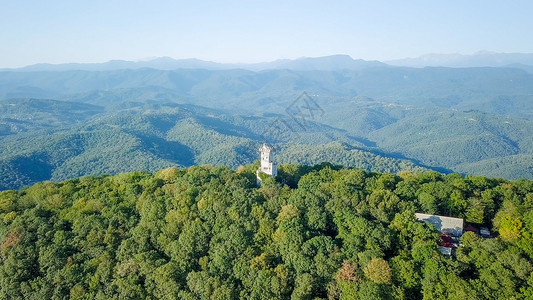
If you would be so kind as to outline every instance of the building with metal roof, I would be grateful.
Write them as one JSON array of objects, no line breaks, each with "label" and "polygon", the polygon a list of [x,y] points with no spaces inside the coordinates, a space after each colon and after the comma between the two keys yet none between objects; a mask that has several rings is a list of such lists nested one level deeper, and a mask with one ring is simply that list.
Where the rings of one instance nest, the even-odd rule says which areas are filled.
[{"label": "building with metal roof", "polygon": [[442,233],[448,233],[455,237],[459,237],[462,235],[463,231],[464,222],[462,218],[458,218],[443,216],[434,215],[419,213],[415,213],[416,219],[432,224],[437,230]]}]

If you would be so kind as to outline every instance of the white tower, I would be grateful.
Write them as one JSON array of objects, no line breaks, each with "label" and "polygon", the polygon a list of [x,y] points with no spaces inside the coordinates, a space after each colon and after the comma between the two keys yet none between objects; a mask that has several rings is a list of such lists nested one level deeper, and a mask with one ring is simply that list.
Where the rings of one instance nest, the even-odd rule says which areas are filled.
[{"label": "white tower", "polygon": [[257,181],[260,185],[261,181],[259,174],[264,173],[271,176],[277,176],[277,165],[273,160],[273,152],[276,148],[269,146],[265,143],[263,143],[263,144],[259,149],[261,157],[260,162],[261,163],[259,168],[256,173],[257,175]]}]

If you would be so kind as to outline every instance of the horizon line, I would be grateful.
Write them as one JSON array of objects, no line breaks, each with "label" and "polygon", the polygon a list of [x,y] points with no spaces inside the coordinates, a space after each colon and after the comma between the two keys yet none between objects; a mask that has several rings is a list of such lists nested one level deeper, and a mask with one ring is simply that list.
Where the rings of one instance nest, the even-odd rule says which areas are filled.
[{"label": "horizon line", "polygon": [[384,63],[405,60],[419,59],[430,56],[450,56],[454,55],[461,56],[472,56],[488,54],[489,55],[501,54],[508,55],[516,54],[527,55],[533,55],[533,52],[500,52],[485,50],[480,50],[469,54],[466,54],[457,52],[451,53],[441,53],[433,52],[424,54],[417,56],[413,56],[389,59],[379,59],[353,58],[350,54],[341,53],[318,56],[301,56],[293,58],[286,58],[284,57],[271,60],[266,60],[251,62],[225,62],[208,59],[204,59],[195,57],[177,58],[168,55],[158,56],[154,56],[130,60],[126,59],[111,59],[104,61],[82,62],[78,61],[62,62],[41,62],[33,63],[21,66],[9,67],[0,67],[1,71],[22,69],[35,66],[50,66],[73,65],[93,65],[106,64],[114,62],[139,63],[145,63],[154,61],[160,59],[170,59],[176,61],[196,60],[202,62],[224,65],[239,65],[243,66],[250,65],[266,64],[281,61],[292,61],[302,59],[311,59],[338,56],[346,56],[353,60],[361,60],[369,62],[380,62]]}]

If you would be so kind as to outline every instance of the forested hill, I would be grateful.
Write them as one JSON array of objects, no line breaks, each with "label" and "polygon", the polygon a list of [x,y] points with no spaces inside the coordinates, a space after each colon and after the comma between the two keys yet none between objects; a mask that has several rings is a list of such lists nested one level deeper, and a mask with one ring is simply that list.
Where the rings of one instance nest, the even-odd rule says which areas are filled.
[{"label": "forested hill", "polygon": [[[443,175],[433,171],[418,173],[402,172],[398,175],[366,172],[358,169],[339,169],[327,163],[318,166],[281,165],[276,179],[267,178],[259,189],[254,182],[257,165],[246,165],[233,171],[227,167],[194,166],[187,169],[168,168],[154,174],[139,172],[97,177],[84,177],[57,183],[43,182],[21,190],[0,192],[0,299],[11,299],[214,299],[530,299],[533,295],[533,181],[524,180],[512,181],[454,174]],[[470,232],[463,235],[455,258],[443,257],[438,250],[439,235],[432,226],[415,220],[414,212],[432,213],[465,218],[466,222],[489,227],[497,237],[484,240]]]},{"label": "forested hill", "polygon": [[[278,117],[242,116],[228,115],[216,110],[196,106],[171,103],[148,105],[142,105],[106,114],[98,114],[98,106],[72,102],[31,99],[17,99],[0,102],[0,190],[15,189],[46,180],[59,181],[89,175],[114,174],[139,170],[153,171],[172,166],[187,167],[196,164],[228,165],[233,168],[250,163],[259,158],[257,150],[261,144],[262,132]],[[295,162],[312,165],[324,161],[374,171],[395,173],[401,170],[420,171],[425,169],[410,160],[393,158],[361,144],[341,131],[324,125],[309,122],[306,132],[296,132],[290,142],[277,144],[279,156],[277,160],[281,163]]]},{"label": "forested hill", "polygon": [[533,74],[514,68],[407,68],[371,64],[359,69],[357,61],[348,68],[344,57],[320,60],[324,65],[317,70],[307,63],[259,71],[236,69],[213,70],[201,69],[116,69],[105,71],[0,71],[0,190],[18,188],[45,180],[59,181],[86,175],[113,174],[138,170],[154,171],[171,166],[185,167],[202,164],[225,165],[234,168],[257,160],[257,148],[265,139],[277,148],[280,163],[316,164],[324,161],[372,171],[396,173],[401,170],[429,169],[512,179],[533,178]]}]

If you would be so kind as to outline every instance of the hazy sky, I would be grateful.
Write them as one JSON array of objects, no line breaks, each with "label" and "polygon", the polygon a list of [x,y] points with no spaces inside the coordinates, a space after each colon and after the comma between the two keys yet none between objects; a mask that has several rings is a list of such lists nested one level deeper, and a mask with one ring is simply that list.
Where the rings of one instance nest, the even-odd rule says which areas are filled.
[{"label": "hazy sky", "polygon": [[533,0],[495,1],[488,0],[346,1],[198,1],[72,0],[0,0],[0,67],[17,67],[42,62],[53,63],[76,62],[102,62],[114,59],[132,60],[160,56],[169,56],[175,58],[196,58],[220,62],[259,62],[284,58],[311,57],[335,54],[348,54],[355,58],[384,60],[417,56],[429,53],[456,53],[469,54],[482,50],[501,52],[533,52]]}]

